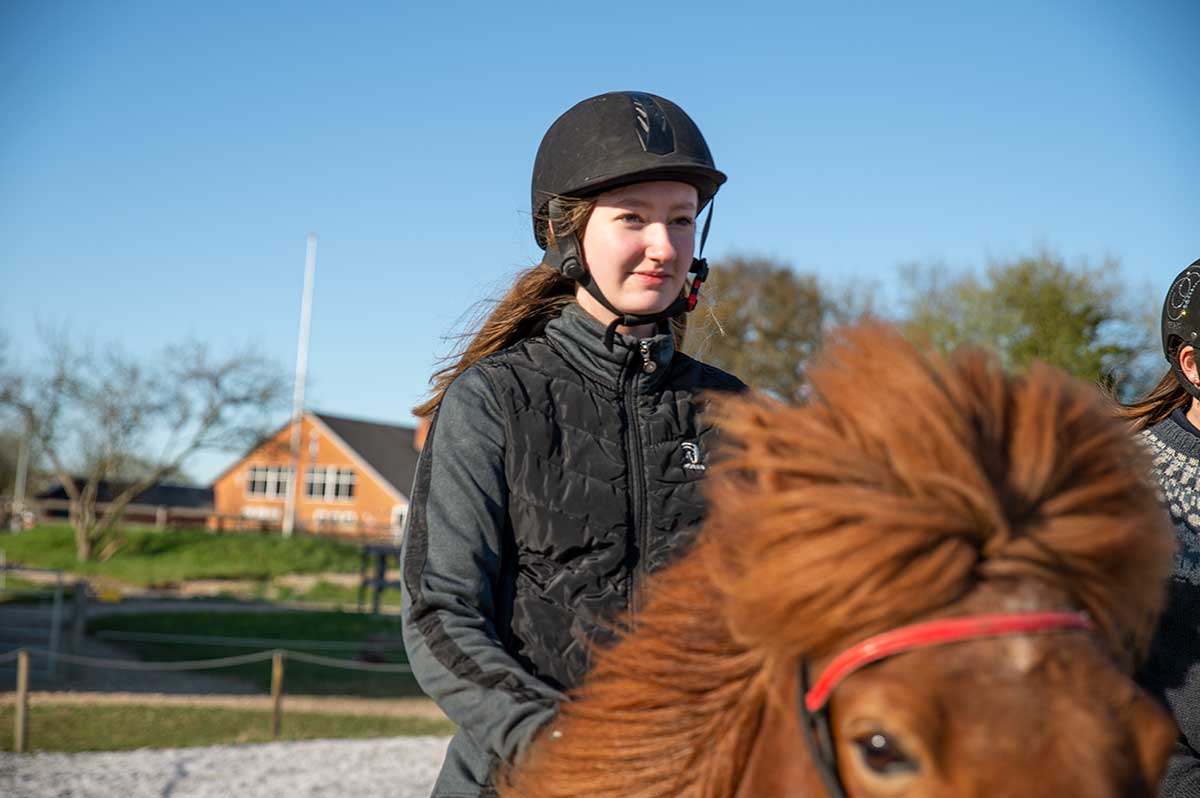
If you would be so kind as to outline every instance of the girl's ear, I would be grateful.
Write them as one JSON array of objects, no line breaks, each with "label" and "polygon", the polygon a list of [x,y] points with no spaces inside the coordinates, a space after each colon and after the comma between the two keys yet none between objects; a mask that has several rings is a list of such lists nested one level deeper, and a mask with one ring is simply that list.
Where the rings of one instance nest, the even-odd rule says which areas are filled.
[{"label": "girl's ear", "polygon": [[1200,386],[1200,367],[1198,369],[1195,352],[1195,348],[1190,345],[1182,346],[1177,356],[1182,372],[1190,382],[1194,385]]}]

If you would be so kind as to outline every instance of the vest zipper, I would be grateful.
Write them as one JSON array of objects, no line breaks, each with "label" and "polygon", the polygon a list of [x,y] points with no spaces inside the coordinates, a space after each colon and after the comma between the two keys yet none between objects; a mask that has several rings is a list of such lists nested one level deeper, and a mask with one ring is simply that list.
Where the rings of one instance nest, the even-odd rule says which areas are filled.
[{"label": "vest zipper", "polygon": [[628,445],[630,453],[630,481],[633,511],[633,539],[636,549],[636,558],[631,576],[629,612],[631,621],[635,622],[640,609],[638,597],[638,590],[644,580],[647,556],[647,536],[644,528],[646,513],[646,492],[642,443],[637,409],[636,380],[639,371],[650,374],[658,368],[652,356],[650,339],[642,339],[639,343],[640,363],[629,369],[625,386],[625,401],[630,433]]}]

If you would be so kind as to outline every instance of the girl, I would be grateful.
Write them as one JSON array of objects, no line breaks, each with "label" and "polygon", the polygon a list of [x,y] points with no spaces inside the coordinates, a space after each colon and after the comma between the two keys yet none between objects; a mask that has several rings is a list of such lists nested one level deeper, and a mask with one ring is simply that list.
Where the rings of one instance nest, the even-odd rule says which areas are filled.
[{"label": "girl", "polygon": [[514,761],[588,669],[588,645],[609,640],[618,614],[636,622],[638,593],[647,575],[673,559],[689,544],[704,512],[699,487],[704,476],[714,431],[699,417],[701,392],[744,390],[739,380],[678,351],[692,309],[708,266],[693,256],[696,218],[724,181],[697,126],[679,107],[659,96],[618,91],[587,99],[564,113],[548,130],[536,156],[532,185],[533,234],[546,252],[542,265],[522,274],[475,334],[456,363],[435,375],[433,397],[414,411],[433,420],[415,476],[403,556],[405,644],[419,684],[458,726],[433,793],[436,798],[471,798],[493,794],[489,784],[499,763]]},{"label": "girl", "polygon": [[1181,730],[1159,794],[1164,798],[1200,798],[1200,570],[1200,377],[1196,351],[1200,338],[1200,259],[1177,276],[1167,294],[1162,313],[1162,345],[1170,367],[1159,383],[1143,400],[1121,407],[1118,414],[1133,421],[1151,450],[1155,475],[1177,532],[1178,546],[1175,571],[1170,586],[1168,604],[1141,678],[1147,686],[1167,701]]}]

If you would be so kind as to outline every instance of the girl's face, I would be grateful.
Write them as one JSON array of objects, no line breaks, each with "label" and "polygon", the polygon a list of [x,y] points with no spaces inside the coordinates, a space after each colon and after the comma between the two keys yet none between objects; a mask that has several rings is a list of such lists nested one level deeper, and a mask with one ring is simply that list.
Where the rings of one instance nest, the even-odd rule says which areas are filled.
[{"label": "girl's face", "polygon": [[[582,235],[583,256],[588,270],[603,294],[615,307],[628,314],[648,314],[661,312],[679,297],[692,261],[698,198],[696,189],[689,184],[671,181],[655,181],[635,184],[600,194]],[[576,293],[581,306],[596,318],[607,324],[615,316],[598,302],[581,285]]]}]

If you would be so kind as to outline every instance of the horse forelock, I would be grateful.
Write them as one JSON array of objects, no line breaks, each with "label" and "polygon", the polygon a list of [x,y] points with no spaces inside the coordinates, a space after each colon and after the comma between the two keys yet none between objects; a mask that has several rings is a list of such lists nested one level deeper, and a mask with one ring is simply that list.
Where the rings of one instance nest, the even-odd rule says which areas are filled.
[{"label": "horse forelock", "polygon": [[717,413],[729,446],[710,487],[711,514],[706,528],[708,568],[721,595],[733,638],[784,657],[828,655],[862,637],[921,618],[953,605],[986,579],[1038,579],[1050,584],[1091,614],[1115,655],[1123,656],[1146,645],[1161,604],[1174,541],[1152,487],[1144,454],[1097,388],[1040,364],[1017,376],[1006,373],[993,353],[963,348],[947,359],[923,352],[889,326],[869,325],[842,331],[810,372],[814,400],[804,407],[787,407],[762,396],[724,402]]},{"label": "horse forelock", "polygon": [[1143,650],[1161,605],[1173,541],[1150,483],[1144,454],[1095,388],[1039,364],[1020,376],[1007,374],[993,354],[969,348],[945,359],[919,350],[890,326],[871,324],[838,332],[811,369],[812,401],[794,408],[759,395],[715,402],[725,448],[707,484],[711,512],[695,552],[656,578],[634,632],[597,655],[593,671],[553,726],[561,736],[544,735],[501,792],[507,797],[556,798],[571,796],[730,798],[735,794],[773,683],[800,656],[822,659],[867,636],[952,608],[986,580],[1038,580],[1092,616],[1115,658]]}]

